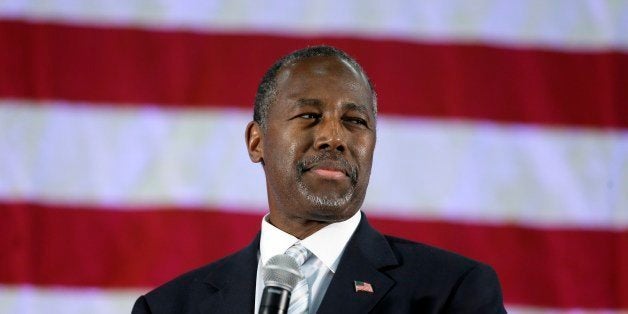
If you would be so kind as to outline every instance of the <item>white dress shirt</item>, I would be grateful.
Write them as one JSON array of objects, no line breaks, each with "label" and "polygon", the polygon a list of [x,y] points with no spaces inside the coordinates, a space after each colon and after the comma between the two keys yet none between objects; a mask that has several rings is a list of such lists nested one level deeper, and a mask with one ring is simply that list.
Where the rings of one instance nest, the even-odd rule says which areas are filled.
[{"label": "white dress shirt", "polygon": [[262,220],[258,267],[257,272],[255,303],[255,313],[258,313],[264,286],[262,274],[262,266],[272,257],[278,254],[282,254],[295,243],[299,242],[313,254],[302,267],[312,267],[319,270],[308,278],[309,294],[309,313],[316,313],[326,291],[339,263],[342,254],[346,245],[356,229],[361,219],[360,210],[350,218],[344,221],[328,225],[306,238],[301,240],[281,230],[267,222],[267,214]]}]

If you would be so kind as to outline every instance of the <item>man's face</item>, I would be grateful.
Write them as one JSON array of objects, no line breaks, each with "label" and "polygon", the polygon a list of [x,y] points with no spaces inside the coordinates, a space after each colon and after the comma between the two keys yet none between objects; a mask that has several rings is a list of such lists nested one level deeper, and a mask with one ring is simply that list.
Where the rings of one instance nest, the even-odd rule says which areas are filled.
[{"label": "man's face", "polygon": [[284,67],[277,75],[277,93],[275,102],[269,108],[267,126],[260,143],[264,163],[271,214],[271,220],[278,215],[285,219],[328,222],[341,221],[350,217],[358,211],[364,199],[369,179],[376,137],[374,113],[372,107],[372,95],[365,78],[347,63],[336,57],[312,57]]}]

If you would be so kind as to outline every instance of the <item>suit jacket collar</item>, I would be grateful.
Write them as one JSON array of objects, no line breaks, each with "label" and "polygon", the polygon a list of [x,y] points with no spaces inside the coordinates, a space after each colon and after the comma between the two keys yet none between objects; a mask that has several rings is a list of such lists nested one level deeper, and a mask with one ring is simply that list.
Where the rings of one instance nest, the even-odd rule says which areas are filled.
[{"label": "suit jacket collar", "polygon": [[[363,213],[361,222],[345,248],[336,272],[327,290],[317,313],[367,313],[396,283],[382,272],[383,268],[393,267],[399,264],[385,237],[371,227]],[[213,293],[201,303],[201,312],[222,313],[253,313],[260,233],[246,248],[227,258],[220,264],[206,277],[205,281],[210,287]],[[355,291],[355,281],[360,281],[368,283],[373,287],[373,293]]]},{"label": "suit jacket collar", "polygon": [[[317,313],[368,313],[393,286],[395,282],[382,272],[382,268],[393,267],[399,264],[385,237],[371,227],[363,214],[362,219],[359,226],[346,247],[337,270],[326,292],[320,307]],[[372,293],[355,290],[355,281],[369,283],[373,289]]]}]

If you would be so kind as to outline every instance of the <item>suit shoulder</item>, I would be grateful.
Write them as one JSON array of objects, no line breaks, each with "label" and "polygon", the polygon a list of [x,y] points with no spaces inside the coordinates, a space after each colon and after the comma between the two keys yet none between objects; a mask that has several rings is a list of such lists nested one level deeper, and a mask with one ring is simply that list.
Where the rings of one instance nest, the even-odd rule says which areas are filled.
[{"label": "suit shoulder", "polygon": [[505,313],[500,284],[496,273],[491,266],[453,252],[432,246],[408,240],[390,236],[385,237],[400,264],[385,271],[397,282],[398,287],[402,287],[404,291],[409,291],[426,298],[445,312],[458,313]]},{"label": "suit shoulder", "polygon": [[184,273],[152,290],[144,296],[144,303],[152,309],[150,310],[158,309],[164,313],[184,312],[183,310],[188,302],[196,298],[197,296],[212,290],[213,288],[204,281],[215,272],[219,272],[223,265],[239,253],[235,253],[221,259]]},{"label": "suit shoulder", "polygon": [[191,284],[198,282],[203,282],[204,279],[212,273],[219,269],[222,265],[230,259],[233,255],[228,256],[218,260],[197,268],[186,272],[172,279],[158,287],[148,293],[149,295],[153,293],[159,293],[163,291],[167,291],[173,289],[177,291],[181,290],[182,286],[188,286]]},{"label": "suit shoulder", "polygon": [[427,267],[430,268],[445,269],[450,272],[460,273],[461,274],[469,271],[475,268],[486,268],[491,269],[491,267],[483,263],[456,253],[437,247],[393,236],[385,235],[385,237],[396,256],[402,265],[419,265],[423,268]]}]

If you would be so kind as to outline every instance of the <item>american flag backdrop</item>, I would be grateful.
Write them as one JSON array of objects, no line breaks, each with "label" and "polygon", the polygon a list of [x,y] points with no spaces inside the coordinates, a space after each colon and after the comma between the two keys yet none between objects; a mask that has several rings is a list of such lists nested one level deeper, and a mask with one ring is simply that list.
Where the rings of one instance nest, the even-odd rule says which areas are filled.
[{"label": "american flag backdrop", "polygon": [[252,101],[262,73],[280,56],[311,44],[335,45],[357,58],[373,80],[379,95],[378,139],[369,191],[363,208],[373,225],[382,232],[446,248],[492,265],[500,276],[507,308],[511,313],[628,313],[628,1],[579,0],[551,1],[452,1],[351,0],[291,1],[163,0],[156,1],[0,0],[0,313],[128,313],[137,296],[183,272],[233,252],[252,240],[268,207],[262,168],[249,161],[244,142],[244,128],[252,116]]}]

